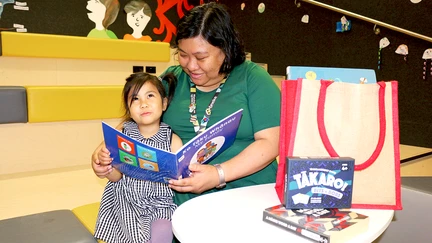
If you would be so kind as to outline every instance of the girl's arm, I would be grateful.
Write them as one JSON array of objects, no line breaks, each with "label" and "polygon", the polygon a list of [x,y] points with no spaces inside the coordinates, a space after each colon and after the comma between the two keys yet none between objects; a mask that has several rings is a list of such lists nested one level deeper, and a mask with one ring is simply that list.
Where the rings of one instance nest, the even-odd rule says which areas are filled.
[{"label": "girl's arm", "polygon": [[[100,178],[104,178],[108,176],[113,170],[112,166],[111,165],[112,159],[108,150],[105,145],[104,141],[102,141],[100,145],[96,148],[92,155],[91,164],[92,164],[92,168],[95,174]],[[123,127],[123,122],[120,123],[120,124],[116,126],[117,131],[121,131]]]},{"label": "girl's arm", "polygon": [[105,176],[107,179],[113,182],[115,182],[119,181],[122,177],[123,174],[116,169],[117,168],[112,168],[112,171]]},{"label": "girl's arm", "polygon": [[171,146],[171,150],[174,154],[176,152],[183,146],[182,141],[179,136],[173,133],[172,136]]}]

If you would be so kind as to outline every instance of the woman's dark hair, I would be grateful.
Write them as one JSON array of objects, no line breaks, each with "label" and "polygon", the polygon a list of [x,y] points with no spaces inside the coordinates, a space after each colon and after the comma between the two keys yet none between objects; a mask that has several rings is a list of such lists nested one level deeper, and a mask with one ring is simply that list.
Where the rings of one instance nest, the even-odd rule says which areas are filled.
[{"label": "woman's dark hair", "polygon": [[[171,73],[165,74],[161,79],[154,75],[148,73],[142,72],[132,73],[127,79],[122,92],[124,109],[125,109],[124,120],[130,120],[131,118],[130,111],[128,103],[132,103],[132,98],[137,95],[140,90],[145,83],[149,82],[154,85],[157,89],[162,98],[162,99],[167,98],[168,102],[167,101],[168,106],[174,95],[177,82],[177,78]],[[168,85],[168,92],[166,92],[165,88],[162,81],[166,81]],[[131,95],[129,96],[130,91]]]},{"label": "woman's dark hair", "polygon": [[219,74],[229,74],[235,66],[239,65],[245,61],[245,54],[243,44],[238,32],[233,23],[230,15],[224,5],[213,2],[197,6],[196,6],[181,19],[179,21],[177,27],[177,34],[175,40],[175,47],[178,48],[178,44],[180,40],[201,36],[210,44],[221,49],[225,54],[225,59],[220,68]]}]

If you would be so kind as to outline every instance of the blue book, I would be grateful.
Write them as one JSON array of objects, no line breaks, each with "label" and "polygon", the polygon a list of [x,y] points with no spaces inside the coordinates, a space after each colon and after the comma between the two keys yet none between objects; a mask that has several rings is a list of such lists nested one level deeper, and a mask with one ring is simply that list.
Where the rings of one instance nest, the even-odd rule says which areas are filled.
[{"label": "blue book", "polygon": [[352,201],[354,170],[354,159],[349,157],[287,157],[286,160],[285,201],[284,206],[289,209],[305,209],[328,208],[350,208]]},{"label": "blue book", "polygon": [[287,74],[287,79],[291,80],[295,79],[300,78],[311,80],[331,80],[337,82],[343,82],[359,84],[373,83],[377,83],[375,71],[372,69],[348,68],[321,67],[295,66],[288,66],[286,70]]},{"label": "blue book", "polygon": [[175,153],[159,149],[142,143],[122,133],[104,122],[102,122],[103,133],[106,147],[110,152],[113,159],[112,165],[122,173],[130,177],[157,182],[167,183],[171,179],[185,178],[191,175],[188,167],[190,163],[199,163],[204,164],[209,162],[233,144],[235,139],[242,114],[243,109],[240,109],[208,128],[185,144]]}]

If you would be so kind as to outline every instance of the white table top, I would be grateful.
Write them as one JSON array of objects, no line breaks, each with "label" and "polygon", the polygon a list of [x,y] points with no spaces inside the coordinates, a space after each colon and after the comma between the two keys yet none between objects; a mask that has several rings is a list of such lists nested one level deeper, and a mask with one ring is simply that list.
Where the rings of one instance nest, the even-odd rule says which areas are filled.
[{"label": "white table top", "polygon": [[[295,234],[262,221],[263,209],[280,204],[273,184],[260,185],[228,190],[204,195],[197,197],[182,204],[175,212],[172,219],[173,231],[178,240],[183,243],[203,243],[222,242],[226,243],[235,242],[288,242],[305,243],[310,241]],[[394,212],[393,210],[377,210],[353,209],[353,211],[370,216],[369,230],[346,243],[362,242],[361,243],[371,242],[381,235],[391,222]]]}]

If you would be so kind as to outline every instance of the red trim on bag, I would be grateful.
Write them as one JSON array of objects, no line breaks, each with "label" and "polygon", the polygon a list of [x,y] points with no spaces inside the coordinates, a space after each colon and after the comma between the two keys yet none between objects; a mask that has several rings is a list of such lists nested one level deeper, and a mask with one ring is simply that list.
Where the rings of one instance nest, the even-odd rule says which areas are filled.
[{"label": "red trim on bag", "polygon": [[[290,144],[294,142],[298,118],[300,104],[299,106],[300,99],[302,83],[302,79],[296,80],[286,80],[282,81],[281,103],[281,107],[285,107],[281,111],[280,132],[279,159],[279,163],[276,178],[276,183],[275,187],[278,196],[281,202],[284,202],[285,180],[286,169],[285,162],[280,160],[286,160],[286,157],[292,155],[293,151],[292,147],[290,151],[287,151],[287,147],[288,149]],[[288,128],[292,128],[289,131]],[[281,139],[286,138],[288,139]]]},{"label": "red trim on bag", "polygon": [[401,163],[400,162],[400,151],[399,128],[398,101],[398,83],[395,81],[391,81],[392,91],[392,100],[393,108],[392,106],[393,114],[393,127],[394,135],[393,133],[394,140],[395,166],[395,178],[396,184],[395,182],[396,200],[396,206],[395,210],[402,210],[401,189],[400,166],[396,166]]},{"label": "red trim on bag", "polygon": [[393,135],[395,167],[395,204],[388,205],[384,204],[373,204],[375,205],[367,204],[352,204],[351,208],[379,209],[402,210],[401,189],[400,168],[399,163],[400,165],[400,148],[399,133],[398,110],[398,85],[397,81],[386,82],[391,84],[392,92],[392,111],[393,131]]},{"label": "red trim on bag", "polygon": [[[286,80],[282,82],[282,93],[280,139],[280,155],[275,188],[279,199],[281,203],[284,203],[285,185],[286,161],[285,163],[290,143],[292,143],[296,132],[291,126],[297,126],[300,104],[300,100],[302,79],[296,80],[290,80],[291,82]],[[400,159],[399,136],[398,111],[398,96],[397,98],[398,84],[396,81],[395,80],[387,83],[391,84],[392,104],[392,120],[393,128],[393,132],[395,172],[395,204],[352,204],[352,208],[384,209],[401,210],[402,208],[401,202],[400,171]],[[384,86],[379,82],[380,90],[379,95],[385,96],[385,91],[380,89]],[[380,115],[380,119],[382,119],[382,110],[385,117],[385,107],[383,110],[380,105],[379,111]],[[380,123],[380,136],[382,131],[385,131]],[[379,104],[385,104],[381,100],[379,96]],[[321,117],[324,118],[324,113]],[[292,148],[295,146],[290,146]]]},{"label": "red trim on bag", "polygon": [[[378,100],[379,108],[379,121],[380,127],[378,143],[369,159],[362,163],[355,165],[355,170],[363,170],[367,168],[375,162],[382,150],[385,141],[386,131],[385,106],[385,99],[384,101],[385,93],[385,82],[378,82],[379,88],[379,96]],[[334,81],[329,81],[321,80],[321,84],[318,101],[317,112],[317,120],[319,133],[325,148],[331,157],[340,157],[333,147],[328,137],[325,126],[324,121],[324,115],[326,95],[327,89]]]},{"label": "red trim on bag", "polygon": [[296,134],[298,122],[300,106],[302,85],[303,79],[299,78],[296,83],[297,85],[295,86],[296,90],[296,92],[292,92],[290,95],[295,98],[294,99],[294,103],[290,108],[288,111],[289,113],[289,118],[293,118],[291,119],[293,120],[291,124],[292,128],[288,135],[289,139],[289,149],[287,152],[287,156],[293,156],[294,145]]}]

